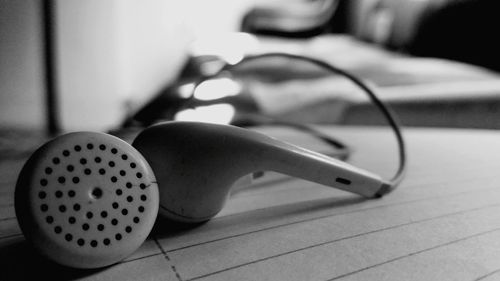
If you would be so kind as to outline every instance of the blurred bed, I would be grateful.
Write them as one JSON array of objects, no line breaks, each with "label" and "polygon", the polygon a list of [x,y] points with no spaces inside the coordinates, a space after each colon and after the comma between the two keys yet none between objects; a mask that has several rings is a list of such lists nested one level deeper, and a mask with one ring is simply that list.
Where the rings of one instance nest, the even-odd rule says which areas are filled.
[{"label": "blurred bed", "polygon": [[[422,126],[484,128],[500,128],[499,114],[500,108],[500,57],[493,48],[499,49],[493,34],[494,26],[498,26],[498,18],[491,12],[498,9],[496,1],[478,0],[356,0],[346,1],[317,0],[313,1],[294,1],[317,6],[316,25],[311,23],[312,11],[296,15],[291,9],[279,9],[280,5],[275,2],[271,5],[262,5],[249,12],[244,20],[242,30],[257,35],[259,48],[253,48],[252,52],[285,52],[310,56],[326,61],[351,72],[373,84],[382,98],[393,106],[405,125]],[[352,124],[380,124],[383,120],[365,98],[351,85],[342,79],[334,79],[328,74],[305,63],[278,59],[261,61],[241,70],[247,89],[255,97],[260,108],[266,113],[301,121]],[[335,10],[336,20],[324,20],[324,14],[330,12],[325,6]],[[295,25],[286,25],[294,15],[296,20]],[[331,30],[340,25],[342,30]]]}]

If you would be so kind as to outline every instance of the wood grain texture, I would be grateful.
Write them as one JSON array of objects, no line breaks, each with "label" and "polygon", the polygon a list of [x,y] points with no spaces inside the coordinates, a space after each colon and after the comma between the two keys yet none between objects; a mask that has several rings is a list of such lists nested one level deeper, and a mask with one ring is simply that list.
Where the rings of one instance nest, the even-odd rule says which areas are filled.
[{"label": "wood grain texture", "polygon": [[[380,199],[368,200],[348,193],[305,181],[268,173],[249,186],[234,193],[220,214],[205,224],[189,227],[159,220],[150,238],[138,251],[120,264],[98,271],[83,271],[64,270],[37,257],[22,237],[13,212],[12,199],[16,172],[12,170],[21,166],[17,163],[0,165],[3,178],[0,190],[0,262],[7,265],[0,275],[0,279],[15,280],[26,276],[22,268],[37,270],[46,275],[57,274],[66,279],[104,280],[108,279],[195,280],[468,280],[495,280],[500,274],[500,181],[497,176],[500,165],[500,133],[480,130],[406,129],[405,134],[408,142],[409,166],[407,177],[396,191]],[[389,130],[377,128],[351,127],[327,127],[323,129],[352,146],[354,153],[348,161],[389,178],[397,167],[395,142]],[[328,147],[309,136],[281,128],[262,128],[266,133],[318,151],[327,151]]]}]

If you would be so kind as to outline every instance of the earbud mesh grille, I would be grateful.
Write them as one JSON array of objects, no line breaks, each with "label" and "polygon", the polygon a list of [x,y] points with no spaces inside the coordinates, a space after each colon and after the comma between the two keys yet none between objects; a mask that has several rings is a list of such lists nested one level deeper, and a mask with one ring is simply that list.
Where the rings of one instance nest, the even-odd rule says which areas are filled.
[{"label": "earbud mesh grille", "polygon": [[[32,179],[28,187],[33,219],[36,235],[48,240],[59,248],[73,256],[94,259],[100,265],[99,259],[105,260],[119,256],[124,257],[122,252],[134,245],[136,249],[148,234],[154,222],[158,206],[158,193],[156,183],[151,170],[140,154],[127,144],[107,135],[91,133],[79,133],[65,136],[47,145],[42,153],[30,160],[35,164],[30,171],[23,171],[24,174]],[[25,226],[23,229],[33,232],[33,226]],[[55,256],[59,253],[48,253]]]}]

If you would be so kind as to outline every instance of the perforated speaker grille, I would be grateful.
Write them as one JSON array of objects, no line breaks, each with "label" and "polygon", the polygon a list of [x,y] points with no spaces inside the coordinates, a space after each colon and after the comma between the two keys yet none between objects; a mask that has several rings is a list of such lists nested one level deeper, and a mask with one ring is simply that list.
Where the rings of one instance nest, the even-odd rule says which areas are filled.
[{"label": "perforated speaker grille", "polygon": [[16,211],[22,229],[28,239],[45,255],[59,263],[75,267],[99,267],[117,262],[130,254],[141,245],[149,233],[154,223],[158,209],[158,191],[155,178],[150,167],[141,155],[130,145],[114,137],[105,134],[86,132],[69,134],[58,138],[41,147],[28,161],[21,172],[16,189]]}]

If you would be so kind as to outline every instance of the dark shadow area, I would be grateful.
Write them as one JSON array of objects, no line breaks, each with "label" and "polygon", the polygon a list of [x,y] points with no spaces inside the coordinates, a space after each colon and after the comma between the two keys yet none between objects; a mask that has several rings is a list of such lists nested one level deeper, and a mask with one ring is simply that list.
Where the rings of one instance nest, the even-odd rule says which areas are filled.
[{"label": "dark shadow area", "polygon": [[[236,234],[233,232],[227,234],[227,237],[237,236],[266,229],[274,228],[305,221],[317,219],[323,217],[333,216],[339,213],[330,212],[305,217],[300,217],[297,219],[291,219],[286,223],[278,224],[274,224],[270,227],[254,229],[248,232],[248,226],[259,225],[265,225],[270,222],[289,217],[291,218],[303,214],[314,214],[321,211],[332,210],[346,206],[362,203],[369,199],[353,195],[347,195],[347,197],[332,197],[270,207],[219,217],[203,223],[191,224],[173,222],[164,218],[159,217],[152,233],[156,238],[162,239],[180,236],[187,233],[197,231],[203,231],[203,229],[210,227],[215,227],[221,229],[232,227],[233,228],[238,225],[242,228],[243,232]],[[211,239],[207,237],[207,242]]]},{"label": "dark shadow area", "polygon": [[427,14],[423,19],[413,43],[409,49],[412,54],[419,56],[428,56],[445,58],[482,66],[498,71],[500,70],[500,63],[498,52],[500,45],[500,41],[496,40],[495,31],[496,27],[500,24],[500,19],[498,16],[498,11],[500,7],[500,2],[489,0],[463,0],[461,1],[448,1],[449,3],[443,7]]},{"label": "dark shadow area", "polygon": [[0,280],[71,280],[85,277],[99,272],[107,268],[95,269],[78,269],[67,267],[57,264],[38,254],[36,252],[29,243],[24,240],[16,241],[7,245],[0,246],[0,264],[3,266],[0,274]]},{"label": "dark shadow area", "polygon": [[151,232],[150,237],[162,238],[171,237],[181,236],[182,234],[198,228],[207,223],[208,222],[194,223],[187,223],[177,222],[164,217],[158,214],[155,224]]}]

